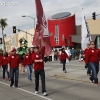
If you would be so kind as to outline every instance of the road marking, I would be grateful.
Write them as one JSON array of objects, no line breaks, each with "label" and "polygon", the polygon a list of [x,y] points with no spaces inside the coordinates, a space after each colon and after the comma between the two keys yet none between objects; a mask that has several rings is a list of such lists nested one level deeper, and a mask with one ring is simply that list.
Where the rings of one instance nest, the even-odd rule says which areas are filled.
[{"label": "road marking", "polygon": [[72,80],[80,82],[91,83],[88,81],[78,79],[70,78],[69,78],[65,76],[54,76],[46,75],[47,77],[51,77],[55,78],[64,79]]},{"label": "road marking", "polygon": [[[30,94],[32,94],[41,98],[48,100],[54,100],[40,95],[38,94],[33,93],[29,91],[25,90],[21,88],[15,88],[24,92],[26,92]],[[0,84],[4,84],[4,85],[8,86],[10,85],[0,81]]]}]

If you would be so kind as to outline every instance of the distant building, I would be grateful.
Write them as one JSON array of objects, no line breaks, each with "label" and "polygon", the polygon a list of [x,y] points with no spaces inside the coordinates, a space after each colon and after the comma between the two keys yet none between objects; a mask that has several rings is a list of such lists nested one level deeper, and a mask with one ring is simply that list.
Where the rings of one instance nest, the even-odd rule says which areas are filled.
[{"label": "distant building", "polygon": [[[8,51],[12,49],[12,47],[19,48],[17,47],[21,47],[20,46],[19,40],[23,37],[28,41],[28,47],[33,47],[32,42],[33,41],[34,29],[31,29],[27,30],[24,32],[15,33],[5,37],[5,41],[6,51]],[[25,33],[26,32],[28,33]],[[28,34],[29,33],[31,34]]]},{"label": "distant building", "polygon": [[[76,26],[75,21],[75,15],[74,13],[66,12],[61,12],[63,13],[58,13],[48,18],[48,29],[50,36],[51,46],[54,47],[68,46],[70,47],[81,48],[81,25]],[[100,48],[100,19],[92,20],[94,19],[86,19],[88,24],[91,36],[93,41],[95,41],[96,46],[99,48]]]},{"label": "distant building", "polygon": [[64,45],[65,46],[75,46],[75,45],[74,41],[73,43],[71,38],[70,35],[76,35],[76,29],[75,18],[75,14],[73,13],[67,12],[63,12],[61,13],[60,13],[53,15],[52,16],[48,18],[48,28],[49,34],[52,34],[50,35],[51,45],[53,47],[60,47]]},{"label": "distant building", "polygon": [[[93,42],[94,40],[96,45],[99,49],[100,47],[100,19],[95,20],[91,19],[87,19],[87,21],[89,28],[92,40]],[[72,41],[72,42],[76,43],[76,47],[82,48],[81,47],[81,25],[77,26],[76,27],[76,35],[71,35]]]}]

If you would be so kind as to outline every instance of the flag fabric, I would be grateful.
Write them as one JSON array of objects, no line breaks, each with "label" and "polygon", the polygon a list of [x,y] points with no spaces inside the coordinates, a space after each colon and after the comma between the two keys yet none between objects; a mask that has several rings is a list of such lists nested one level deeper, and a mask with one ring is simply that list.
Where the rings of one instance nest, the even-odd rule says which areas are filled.
[{"label": "flag fabric", "polygon": [[46,28],[47,26],[46,18],[45,17],[42,5],[40,0],[35,0],[36,6],[36,10],[38,22],[40,24],[44,27]]},{"label": "flag fabric", "polygon": [[[38,31],[39,30],[35,30],[35,35],[34,36],[33,43],[31,43],[35,46],[40,46],[40,42],[39,37],[42,37],[43,43],[45,47],[45,55],[47,56],[51,54],[52,50],[50,41],[50,37],[47,35],[42,34],[45,33],[43,27],[41,25],[41,29]],[[40,32],[39,33],[39,31],[40,31]]]},{"label": "flag fabric", "polygon": [[42,37],[43,37],[44,30],[42,26],[43,25],[39,26],[38,23],[35,30],[34,38],[33,39],[33,43],[31,43],[35,46],[39,46],[40,44],[39,36]]},{"label": "flag fabric", "polygon": [[82,50],[85,50],[86,48],[86,44],[90,43],[91,39],[90,30],[89,32],[88,22],[87,24],[86,19],[84,13],[82,15],[82,25],[81,29],[82,27],[81,32],[82,30],[81,34],[82,32],[81,37],[81,44]]},{"label": "flag fabric", "polygon": [[52,50],[50,40],[49,36],[45,37],[43,37],[44,43],[46,49],[45,50],[45,55],[48,56],[51,54]]},{"label": "flag fabric", "polygon": [[50,38],[48,34],[48,31],[44,31],[47,30],[47,25],[46,18],[44,14],[43,8],[40,0],[35,0],[36,6],[36,10],[38,23],[37,23],[34,36],[33,43],[31,43],[35,46],[40,46],[40,42],[39,37],[42,37],[44,45],[45,45],[45,55],[50,55],[52,51],[51,45],[50,42]]}]

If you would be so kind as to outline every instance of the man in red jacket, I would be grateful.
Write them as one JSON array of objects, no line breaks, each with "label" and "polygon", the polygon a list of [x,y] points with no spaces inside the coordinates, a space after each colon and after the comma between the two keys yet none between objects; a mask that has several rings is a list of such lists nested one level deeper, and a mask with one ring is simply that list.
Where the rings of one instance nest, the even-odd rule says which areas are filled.
[{"label": "man in red jacket", "polygon": [[[87,48],[84,50],[85,58],[86,60],[88,49],[89,51],[90,45],[90,44],[87,44]],[[89,66],[85,66],[86,69],[87,67],[87,75],[91,75],[91,70]]]},{"label": "man in red jacket", "polygon": [[35,78],[35,94],[37,94],[39,89],[39,74],[41,76],[42,88],[42,92],[45,97],[47,95],[46,90],[45,81],[45,77],[44,64],[44,60],[43,62],[45,53],[45,47],[42,47],[40,51],[39,49],[40,49],[38,46],[34,48],[35,53],[32,55],[32,58],[34,62]]},{"label": "man in red jacket", "polygon": [[91,68],[92,72],[92,74],[90,78],[90,82],[91,80],[92,84],[94,79],[94,83],[98,86],[99,84],[98,83],[98,79],[97,75],[99,71],[99,64],[100,54],[100,50],[99,49],[95,47],[94,41],[91,41],[90,44],[91,48],[89,48],[89,50],[87,52],[86,60],[85,61],[86,65],[87,65]]},{"label": "man in red jacket", "polygon": [[[12,52],[12,55],[9,56],[8,63],[8,67],[9,65],[8,71],[12,72],[11,73],[11,82],[10,87],[12,87],[14,83],[15,83],[15,86],[17,89],[18,85],[19,71],[19,69],[20,57],[17,53],[16,55],[16,49],[14,49],[10,52]],[[14,75],[15,77],[15,82],[14,81]]]}]

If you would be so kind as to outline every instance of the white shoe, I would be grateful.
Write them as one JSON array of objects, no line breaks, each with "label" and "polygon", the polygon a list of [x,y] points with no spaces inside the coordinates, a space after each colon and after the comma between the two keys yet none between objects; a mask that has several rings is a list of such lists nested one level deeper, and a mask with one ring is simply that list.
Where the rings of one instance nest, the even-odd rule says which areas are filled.
[{"label": "white shoe", "polygon": [[48,94],[45,92],[44,91],[43,96],[46,96]]},{"label": "white shoe", "polygon": [[64,72],[66,73],[68,71],[65,70]]},{"label": "white shoe", "polygon": [[38,94],[38,91],[35,91],[35,94]]}]

